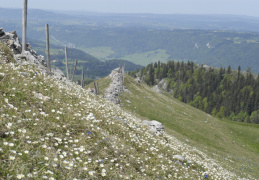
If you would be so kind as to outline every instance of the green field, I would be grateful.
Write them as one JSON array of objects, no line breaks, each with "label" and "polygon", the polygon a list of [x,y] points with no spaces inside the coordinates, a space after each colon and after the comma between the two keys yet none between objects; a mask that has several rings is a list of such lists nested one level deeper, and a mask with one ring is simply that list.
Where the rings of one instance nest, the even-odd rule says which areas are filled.
[{"label": "green field", "polygon": [[[157,49],[159,50],[139,53],[135,53],[121,57],[119,58],[121,59],[130,61],[130,62],[144,66],[145,66],[150,63],[154,62],[158,62],[158,61],[162,62],[166,62],[167,60],[167,59],[171,56],[166,53],[166,50],[161,49]],[[86,52],[99,59],[104,60],[108,60],[114,58],[113,55],[115,52],[111,49],[113,48],[109,47],[103,46],[104,47],[85,48],[79,48],[82,50]]]},{"label": "green field", "polygon": [[123,59],[127,60],[136,64],[139,64],[144,66],[151,63],[160,61],[161,62],[166,62],[166,60],[170,57],[167,53],[166,55],[166,50],[160,49],[159,49],[155,51],[151,51],[140,53],[136,53],[122,57],[122,59]]},{"label": "green field", "polygon": [[115,52],[113,51],[112,51],[111,47],[102,46],[102,47],[85,48],[78,48],[84,51],[101,60],[107,59],[108,57],[109,56],[113,54]]}]

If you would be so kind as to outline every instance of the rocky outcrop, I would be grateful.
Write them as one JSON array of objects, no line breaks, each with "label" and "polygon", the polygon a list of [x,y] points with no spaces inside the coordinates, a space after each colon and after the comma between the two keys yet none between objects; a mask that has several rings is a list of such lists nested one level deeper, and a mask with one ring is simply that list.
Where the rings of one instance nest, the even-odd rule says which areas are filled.
[{"label": "rocky outcrop", "polygon": [[19,38],[16,32],[17,31],[9,32],[4,32],[4,28],[0,28],[0,41],[1,41],[9,47],[13,53],[15,59],[18,64],[32,64],[37,65],[41,70],[42,68],[42,73],[46,74],[47,75],[53,75],[55,78],[64,82],[69,86],[73,86],[73,84],[71,81],[67,80],[63,72],[59,69],[51,69],[50,73],[46,67],[46,64],[44,58],[44,56],[38,55],[37,55],[36,51],[32,49],[32,47],[28,44],[27,43],[26,51],[22,53],[22,46],[20,42]]},{"label": "rocky outcrop", "polygon": [[106,90],[104,96],[104,98],[108,99],[110,101],[114,102],[116,104],[120,104],[120,101],[119,96],[124,90],[123,82],[124,80],[124,66],[122,69],[121,67],[113,70],[109,76],[112,80],[109,87]]},{"label": "rocky outcrop", "polygon": [[5,33],[3,29],[4,28],[0,28],[0,37],[5,35]]},{"label": "rocky outcrop", "polygon": [[149,131],[155,134],[163,134],[164,132],[164,128],[163,124],[159,122],[154,120],[150,121],[145,120],[144,119],[143,124],[150,126],[150,127]]},{"label": "rocky outcrop", "polygon": [[28,43],[25,52],[22,52],[22,46],[20,42],[19,38],[16,32],[17,31],[9,32],[4,32],[3,28],[0,28],[0,41],[1,41],[7,45],[12,51],[14,53],[14,57],[17,62],[18,63],[23,64],[21,63],[27,62],[35,64],[39,66],[41,66],[41,68],[46,67],[46,64],[43,56],[38,56],[36,52],[32,48]]},{"label": "rocky outcrop", "polygon": [[158,86],[159,85],[156,85],[152,87],[152,91],[153,90],[158,93],[161,93],[161,91]]}]

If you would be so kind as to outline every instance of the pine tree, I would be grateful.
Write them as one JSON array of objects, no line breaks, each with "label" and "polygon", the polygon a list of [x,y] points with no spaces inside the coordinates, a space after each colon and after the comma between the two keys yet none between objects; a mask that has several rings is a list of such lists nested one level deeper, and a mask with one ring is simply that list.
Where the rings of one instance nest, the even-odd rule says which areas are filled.
[{"label": "pine tree", "polygon": [[155,81],[154,72],[154,68],[152,63],[149,68],[149,80],[148,84],[150,85],[154,85]]}]

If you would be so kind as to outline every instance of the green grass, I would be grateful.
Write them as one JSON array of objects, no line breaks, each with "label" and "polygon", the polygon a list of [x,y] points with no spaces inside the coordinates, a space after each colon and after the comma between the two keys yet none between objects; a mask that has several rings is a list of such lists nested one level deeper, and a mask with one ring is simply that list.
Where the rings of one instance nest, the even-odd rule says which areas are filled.
[{"label": "green grass", "polygon": [[[110,77],[109,79],[108,75],[107,77],[103,78],[100,79],[95,81],[97,84],[97,81],[99,86],[100,96],[103,97],[104,95],[105,89],[108,88],[108,87],[112,81]],[[91,83],[90,84],[85,87],[87,88],[93,88],[94,90],[94,84],[93,82]]]},{"label": "green grass", "polygon": [[[140,116],[144,119],[157,120],[163,123],[170,134],[184,141],[188,138],[188,144],[197,147],[211,156],[219,160],[227,168],[234,169],[232,170],[239,174],[246,173],[250,174],[255,177],[259,177],[259,125],[239,123],[215,118],[205,113],[177,100],[167,93],[159,94],[155,92],[145,85],[136,83],[133,79],[127,76],[125,84],[131,93],[123,93],[121,97],[123,108],[131,111]],[[128,100],[132,103],[127,103],[126,100]]]},{"label": "green grass", "polygon": [[137,64],[145,66],[148,64],[155,62],[161,61],[162,62],[166,62],[170,55],[166,54],[166,50],[161,49],[157,49],[159,50],[146,52],[141,53],[137,53],[129,55],[120,58],[123,59],[124,59],[134,63]]},{"label": "green grass", "polygon": [[86,48],[78,48],[93,56],[97,58],[98,59],[102,60],[106,59],[115,52],[113,51],[112,51],[111,47],[110,47],[102,46],[104,47],[100,47]]},{"label": "green grass", "polygon": [[[136,53],[128,55],[121,57],[118,58],[120,59],[127,60],[133,63],[145,66],[146,65],[150,63],[155,62],[161,61],[162,62],[166,62],[169,57],[169,56],[166,52],[166,50],[161,49],[157,49],[159,50],[146,52],[140,53]],[[115,58],[115,57],[111,56],[114,54],[114,51],[112,51],[111,47],[106,47],[106,46],[104,47],[85,48],[79,48],[82,50],[86,52],[99,59],[104,60]]]},{"label": "green grass", "polygon": [[13,55],[11,51],[8,46],[4,44],[4,43],[0,41],[0,49],[1,51],[0,58],[4,59],[9,62],[15,62],[14,57],[13,59]]}]

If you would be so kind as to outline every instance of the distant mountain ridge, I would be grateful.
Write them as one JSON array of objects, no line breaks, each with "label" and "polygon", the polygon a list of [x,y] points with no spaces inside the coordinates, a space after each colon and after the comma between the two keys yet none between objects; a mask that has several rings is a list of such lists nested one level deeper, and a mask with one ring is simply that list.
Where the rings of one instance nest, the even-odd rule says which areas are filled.
[{"label": "distant mountain ridge", "polygon": [[[60,12],[51,12],[33,9],[29,10],[28,23],[28,31],[30,38],[45,41],[45,33],[44,27],[47,22],[50,27],[50,35],[58,39],[58,41],[52,40],[51,44],[59,45],[72,44],[76,47],[102,60],[120,59],[124,59],[144,66],[152,62],[174,60],[194,61],[200,64],[206,64],[210,66],[227,68],[229,64],[233,69],[237,69],[240,65],[244,70],[249,67],[254,72],[259,73],[259,56],[258,52],[259,46],[259,18],[255,17],[228,15],[181,15],[177,14],[171,15],[143,14],[111,14],[89,13],[78,15],[57,14]],[[21,30],[21,10],[13,9],[12,10],[0,8],[1,18],[1,26],[5,27],[5,31]],[[20,31],[17,31],[18,35],[22,35]]]},{"label": "distant mountain ridge", "polygon": [[[234,15],[194,14],[152,14],[144,13],[146,14],[136,13],[98,13],[94,12],[74,11],[56,11],[50,10],[30,9],[28,13],[28,19],[48,20],[49,23],[54,22],[62,23],[69,21],[74,24],[79,23],[86,24],[90,22],[90,24],[96,23],[98,25],[105,26],[109,25],[130,26],[137,26],[167,29],[167,28],[186,29],[193,29],[216,30],[245,31],[250,31],[259,32],[259,17],[245,16],[238,15]],[[22,9],[9,9],[0,7],[0,12],[1,16],[0,19],[11,19],[16,20],[21,18]]]}]

